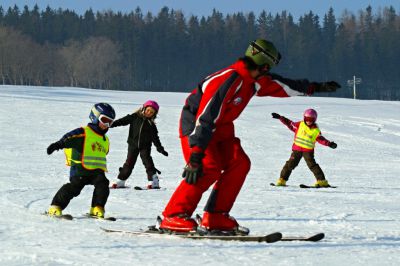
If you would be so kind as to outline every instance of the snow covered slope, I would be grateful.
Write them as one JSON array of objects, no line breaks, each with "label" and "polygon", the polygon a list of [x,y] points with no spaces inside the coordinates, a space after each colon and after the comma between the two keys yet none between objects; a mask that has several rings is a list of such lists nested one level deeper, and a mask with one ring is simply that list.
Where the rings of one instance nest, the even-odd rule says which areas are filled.
[{"label": "snow covered slope", "polygon": [[[281,98],[254,98],[236,123],[236,135],[241,138],[243,147],[252,160],[252,168],[231,213],[241,224],[250,228],[252,233],[280,231],[288,235],[301,235],[325,231],[326,239],[318,243],[280,242],[272,244],[227,242],[138,237],[104,233],[99,228],[139,229],[153,224],[181,179],[180,175],[184,164],[178,139],[178,122],[182,105],[187,94],[169,93],[106,91],[71,88],[0,86],[0,265],[263,265],[399,265],[400,254],[400,102],[362,101],[347,99],[307,97]],[[89,209],[93,187],[85,187],[80,196],[73,199],[65,211],[78,217],[72,221],[56,220],[40,215],[48,206],[59,187],[68,181],[68,171],[61,151],[48,156],[45,151],[47,146],[69,131],[87,123],[90,109],[95,102],[108,102],[114,106],[118,118],[134,111],[148,98],[160,102],[161,110],[157,120],[161,141],[170,155],[166,158],[154,151],[153,156],[157,168],[162,171],[161,184],[167,190],[161,191],[112,190],[106,208],[107,214],[120,218],[115,222],[89,220],[82,217]],[[338,185],[336,189],[307,190],[296,187],[299,183],[314,184],[314,179],[303,160],[293,173],[286,188],[269,187],[269,182],[275,182],[283,165],[290,155],[293,133],[277,120],[271,118],[270,112],[277,112],[293,120],[301,119],[302,112],[310,106],[319,112],[318,123],[324,136],[338,144],[336,151],[317,144],[316,159],[332,185]],[[114,179],[126,156],[128,127],[120,127],[109,131],[111,150],[108,158],[110,171],[107,175],[110,180]],[[139,160],[129,181],[130,186],[147,184],[144,167]],[[206,192],[197,210],[200,214],[209,193]]]}]

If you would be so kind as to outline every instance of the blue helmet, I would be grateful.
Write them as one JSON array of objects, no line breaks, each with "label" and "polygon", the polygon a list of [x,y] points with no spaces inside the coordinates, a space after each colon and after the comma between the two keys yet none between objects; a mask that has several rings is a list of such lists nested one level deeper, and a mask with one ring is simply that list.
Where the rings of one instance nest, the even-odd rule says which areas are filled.
[{"label": "blue helmet", "polygon": [[107,103],[96,103],[92,108],[89,117],[93,124],[98,124],[100,115],[102,115],[114,120],[116,116],[115,112],[112,106]]}]

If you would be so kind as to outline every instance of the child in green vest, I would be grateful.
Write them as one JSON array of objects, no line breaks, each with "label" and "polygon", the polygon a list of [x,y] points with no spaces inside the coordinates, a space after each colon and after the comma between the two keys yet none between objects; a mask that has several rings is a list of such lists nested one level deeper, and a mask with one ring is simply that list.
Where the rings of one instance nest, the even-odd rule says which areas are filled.
[{"label": "child in green vest", "polygon": [[284,166],[281,172],[280,177],[275,186],[286,186],[286,184],[292,171],[293,171],[297,166],[303,156],[308,166],[313,173],[316,179],[315,187],[330,187],[321,168],[316,162],[314,156],[314,148],[316,142],[334,149],[337,147],[337,144],[326,139],[321,135],[321,132],[316,123],[317,117],[317,112],[313,109],[307,109],[304,113],[304,117],[303,121],[294,122],[276,113],[272,113],[272,117],[279,120],[295,133],[295,136],[292,148],[292,153],[289,159]]},{"label": "child in green vest", "polygon": [[70,166],[70,182],[63,185],[55,195],[47,214],[51,216],[62,216],[62,212],[67,206],[72,198],[78,196],[85,185],[94,185],[94,189],[90,211],[90,215],[99,218],[104,218],[104,208],[109,195],[109,181],[104,174],[107,170],[106,157],[109,150],[109,140],[106,134],[108,130],[115,118],[115,112],[112,106],[106,103],[97,103],[92,107],[89,117],[91,121],[87,126],[78,128],[66,134],[58,141],[49,145],[47,149],[47,154],[50,155],[56,150],[65,149],[66,159],[67,166]]}]

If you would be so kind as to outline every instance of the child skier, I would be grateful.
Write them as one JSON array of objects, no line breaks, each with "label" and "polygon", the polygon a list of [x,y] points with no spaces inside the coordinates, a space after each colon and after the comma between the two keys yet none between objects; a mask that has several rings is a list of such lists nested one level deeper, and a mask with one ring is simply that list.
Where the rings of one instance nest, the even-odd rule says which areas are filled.
[{"label": "child skier", "polygon": [[289,159],[284,166],[281,172],[280,177],[275,186],[286,186],[286,184],[292,171],[297,167],[302,157],[304,157],[308,167],[313,173],[316,179],[315,187],[331,187],[325,177],[323,171],[314,159],[314,152],[315,142],[318,142],[323,145],[328,146],[333,149],[337,148],[337,144],[326,139],[321,134],[321,132],[316,123],[317,117],[317,112],[313,109],[307,109],[304,113],[303,121],[294,122],[276,113],[272,113],[272,117],[279,120],[295,133],[294,142],[292,148],[292,153]]},{"label": "child skier", "polygon": [[126,116],[115,121],[111,127],[114,127],[130,125],[129,131],[129,135],[127,140],[128,144],[128,151],[127,158],[123,166],[119,168],[119,174],[116,181],[112,183],[111,188],[121,188],[125,187],[125,183],[131,174],[139,154],[146,169],[147,177],[149,182],[147,188],[152,189],[160,189],[158,174],[162,173],[155,168],[153,160],[151,156],[151,147],[153,142],[156,147],[157,151],[165,156],[168,156],[168,152],[166,152],[160,141],[157,128],[155,122],[155,120],[159,110],[159,106],[157,102],[148,99],[143,105],[143,106],[134,113]]},{"label": "child skier", "polygon": [[109,181],[104,174],[107,170],[106,159],[109,149],[109,140],[106,134],[115,117],[115,112],[112,106],[106,103],[97,103],[92,108],[89,117],[91,121],[87,126],[76,129],[66,134],[58,141],[49,145],[47,149],[47,154],[50,155],[56,150],[65,149],[67,165],[70,166],[70,182],[63,185],[55,195],[47,214],[51,216],[62,216],[62,210],[66,208],[72,198],[78,196],[85,185],[94,185],[94,189],[90,211],[90,215],[99,218],[104,218],[104,208],[109,195]]}]

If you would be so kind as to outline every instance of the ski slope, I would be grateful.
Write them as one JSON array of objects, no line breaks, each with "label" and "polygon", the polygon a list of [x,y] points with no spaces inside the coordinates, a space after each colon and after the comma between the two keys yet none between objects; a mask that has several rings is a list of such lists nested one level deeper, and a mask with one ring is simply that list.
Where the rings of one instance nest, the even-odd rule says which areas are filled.
[{"label": "ski slope", "polygon": [[[134,237],[120,234],[106,234],[99,227],[135,230],[153,224],[181,179],[180,175],[184,165],[178,135],[178,122],[181,108],[187,95],[182,93],[104,91],[79,88],[0,86],[0,162],[0,265],[257,265],[400,265],[400,102],[367,101],[333,98],[303,97],[283,98],[255,97],[236,122],[236,133],[252,162],[252,168],[231,212],[243,226],[249,227],[254,234],[280,231],[285,235],[305,235],[324,231],[327,237],[319,243],[295,242],[280,242],[272,244],[189,240],[165,238]],[[161,170],[161,185],[167,189],[163,191],[135,191],[132,186],[145,185],[147,181],[143,165],[139,159],[129,182],[131,189],[112,190],[106,208],[107,214],[119,218],[115,223],[82,218],[89,209],[93,187],[86,186],[79,197],[73,199],[64,212],[78,217],[72,221],[57,220],[39,214],[47,209],[56,191],[68,181],[69,170],[64,164],[63,151],[56,152],[49,156],[45,153],[47,146],[62,137],[66,132],[86,124],[91,106],[97,102],[109,102],[115,109],[118,117],[131,113],[149,98],[158,101],[161,107],[157,120],[162,144],[169,153],[169,157],[165,157],[153,150],[153,158],[157,168]],[[283,165],[290,155],[293,133],[277,120],[271,118],[270,112],[276,112],[293,120],[301,119],[303,110],[312,107],[319,112],[318,123],[324,136],[338,144],[337,150],[316,144],[316,158],[330,183],[339,188],[314,190],[300,189],[297,184],[314,184],[314,179],[303,160],[294,171],[286,188],[271,187],[268,183],[276,181]],[[109,130],[111,149],[108,157],[109,179],[113,180],[126,157],[128,126]],[[209,193],[205,192],[196,212],[201,214]]]}]

